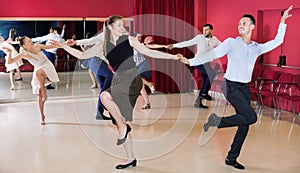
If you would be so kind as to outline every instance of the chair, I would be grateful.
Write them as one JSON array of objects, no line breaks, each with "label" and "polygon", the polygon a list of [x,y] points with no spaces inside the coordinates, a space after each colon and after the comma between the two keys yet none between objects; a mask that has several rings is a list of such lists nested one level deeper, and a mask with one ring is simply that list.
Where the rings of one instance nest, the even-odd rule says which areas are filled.
[{"label": "chair", "polygon": [[263,104],[260,103],[259,94],[259,84],[261,79],[261,75],[262,73],[259,69],[255,68],[252,74],[252,78],[249,85],[250,91],[252,96],[253,96],[253,93],[255,97],[255,99],[254,98],[254,97],[250,97],[253,98],[250,100],[254,100],[256,101],[256,112],[258,113],[259,110],[261,105]]},{"label": "chair", "polygon": [[256,68],[257,69],[254,69],[252,74],[252,78],[249,85],[250,89],[250,91],[251,93],[256,95],[257,98],[254,100],[257,100],[259,106],[259,101],[258,97],[259,98],[258,94],[259,88],[258,90],[259,86],[259,85],[261,77],[262,72],[260,72],[260,70]]},{"label": "chair", "polygon": [[287,89],[288,91],[291,87],[291,83],[292,84],[294,78],[293,74],[287,73],[281,73],[277,81],[275,81],[275,84],[277,84],[276,95],[275,94],[276,100],[277,108],[279,111],[279,118],[281,113],[281,112],[284,106],[284,98],[282,98],[281,106],[279,106],[279,97],[282,97],[285,93]]},{"label": "chair", "polygon": [[67,69],[67,62],[68,64],[67,54],[65,50],[60,48],[58,49],[57,50],[57,55],[56,66],[56,70],[59,71],[66,71]]},{"label": "chair", "polygon": [[272,97],[273,104],[274,108],[274,117],[275,119],[276,111],[275,95],[274,83],[276,79],[275,76],[275,71],[267,69],[263,72],[261,77],[260,82],[258,89],[258,97],[260,105],[258,106],[260,107],[258,112],[261,113],[264,107],[263,96],[266,97]]},{"label": "chair", "polygon": [[198,71],[196,67],[193,67],[192,73],[193,72],[190,78],[192,83],[190,86],[190,91],[194,92],[194,90],[197,86],[198,89],[198,84],[201,80],[202,82],[202,77],[200,72]]},{"label": "chair", "polygon": [[214,78],[212,87],[213,91],[213,94],[212,94],[214,98],[215,98],[217,90],[217,86],[222,86],[222,84],[224,81],[224,75],[226,71],[227,67],[227,64],[222,64],[221,68],[220,65],[221,64],[216,64],[214,70],[215,68],[215,70],[217,73],[215,77]]},{"label": "chair", "polygon": [[[215,77],[214,78],[212,86],[213,93],[212,94],[213,98],[217,98],[216,100],[217,101],[213,102],[213,108],[211,109],[219,109],[219,104],[223,104],[223,103],[225,104],[224,109],[222,115],[228,114],[230,111],[230,109],[231,105],[227,99],[224,100],[223,98],[219,97],[218,99],[217,96],[217,92],[219,91],[223,92],[221,91],[222,83],[223,83],[225,79],[224,80],[224,75],[227,69],[227,64],[222,64],[220,67],[220,64],[215,64],[215,68],[214,68],[217,73]],[[220,86],[219,87],[219,88],[216,87]],[[224,103],[223,101],[224,101],[226,102]]]},{"label": "chair", "polygon": [[69,54],[67,54],[67,71],[74,71],[75,69],[76,64],[78,59],[75,57]]},{"label": "chair", "polygon": [[0,72],[6,72],[5,62],[5,58],[2,58],[1,56],[0,61]]},{"label": "chair", "polygon": [[20,71],[25,72],[33,72],[34,71],[34,67],[30,62],[29,64],[28,60],[24,60],[23,58],[23,65],[19,67],[20,69]]},{"label": "chair", "polygon": [[[295,105],[296,102],[300,102],[300,75],[298,75],[294,77],[294,82],[290,84],[291,87],[285,90],[284,91],[283,95],[283,99],[288,99],[286,100],[291,101],[293,116],[294,114],[294,119],[296,118],[296,114]],[[298,113],[300,112],[299,108],[298,110],[297,109]],[[298,116],[300,122],[300,115],[299,117]]]}]

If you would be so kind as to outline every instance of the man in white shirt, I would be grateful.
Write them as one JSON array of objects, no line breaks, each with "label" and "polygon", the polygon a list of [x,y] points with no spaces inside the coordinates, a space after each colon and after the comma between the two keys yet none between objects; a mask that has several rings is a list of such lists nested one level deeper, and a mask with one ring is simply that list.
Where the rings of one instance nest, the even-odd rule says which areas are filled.
[{"label": "man in white shirt", "polygon": [[[197,56],[210,50],[217,46],[221,43],[216,37],[212,35],[213,26],[210,24],[205,24],[203,27],[203,34],[198,34],[197,36],[190,40],[174,44],[170,44],[168,47],[169,49],[174,48],[181,48],[190,46],[195,45],[197,45],[197,51],[195,55],[196,56]],[[208,93],[209,89],[210,91],[211,84],[216,74],[215,70],[211,69],[210,62],[204,63],[206,64],[196,66],[196,67],[201,73],[203,81],[203,84],[198,96],[196,100],[195,99],[194,107],[199,108],[203,108],[207,109],[208,107],[202,104],[202,99],[211,100],[212,100],[212,98]]]},{"label": "man in white shirt", "polygon": [[[60,42],[66,41],[60,35],[62,31],[59,27],[57,27],[53,29],[53,32],[51,32],[48,34],[44,36],[33,38],[32,39],[33,42],[41,43],[46,41],[46,45],[50,45],[49,41],[52,40],[54,40]],[[50,61],[55,65],[56,55],[57,48],[53,48],[55,49],[49,49],[45,51],[44,52]]]},{"label": "man in white shirt", "polygon": [[[50,45],[50,40],[54,40],[60,42],[66,41],[60,35],[62,31],[59,27],[57,27],[53,29],[53,32],[50,31],[50,33],[44,36],[40,37],[32,38],[32,41],[35,42],[41,43],[46,41],[46,45]],[[56,56],[56,52],[58,48],[52,48],[54,49],[49,49],[43,50],[44,53],[54,66],[55,66]],[[51,84],[46,86],[47,89],[54,89],[54,88]]]},{"label": "man in white shirt", "polygon": [[[60,34],[60,35],[63,39],[65,32],[66,24],[64,24],[62,28],[62,30]],[[49,32],[49,33],[53,33],[54,31],[53,27],[50,27]],[[58,32],[57,31],[57,33],[58,33]]]},{"label": "man in white shirt", "polygon": [[217,47],[192,59],[181,58],[181,62],[194,66],[208,62],[220,57],[227,55],[228,59],[228,63],[226,72],[224,76],[225,80],[222,87],[223,92],[226,98],[231,104],[235,108],[236,114],[225,117],[220,117],[213,113],[209,116],[208,120],[203,127],[204,133],[211,127],[223,128],[239,126],[229,152],[225,160],[225,164],[233,167],[237,169],[245,169],[245,167],[236,160],[240,153],[243,144],[246,138],[249,128],[249,126],[257,121],[257,115],[250,105],[251,97],[250,89],[248,84],[251,80],[253,69],[257,58],[260,55],[270,51],[282,44],[286,30],[285,20],[290,17],[289,11],[293,9],[291,5],[283,14],[281,18],[277,34],[274,39],[263,44],[259,44],[251,40],[252,31],[255,27],[255,18],[251,15],[243,15],[238,24],[238,29],[240,36],[236,38],[229,38],[227,39]]}]

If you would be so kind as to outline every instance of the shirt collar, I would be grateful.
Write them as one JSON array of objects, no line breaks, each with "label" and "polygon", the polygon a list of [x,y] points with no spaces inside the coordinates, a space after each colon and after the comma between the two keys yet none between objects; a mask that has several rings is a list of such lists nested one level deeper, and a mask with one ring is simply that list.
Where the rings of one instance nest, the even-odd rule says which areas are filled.
[{"label": "shirt collar", "polygon": [[[245,43],[242,38],[243,37],[240,36],[236,37],[236,40],[238,40],[244,43]],[[255,45],[259,44],[257,42],[253,41],[252,40],[250,45],[249,43],[249,46]]]},{"label": "shirt collar", "polygon": [[214,38],[214,36],[210,37],[205,37],[202,33],[202,37],[205,39],[210,40]]}]

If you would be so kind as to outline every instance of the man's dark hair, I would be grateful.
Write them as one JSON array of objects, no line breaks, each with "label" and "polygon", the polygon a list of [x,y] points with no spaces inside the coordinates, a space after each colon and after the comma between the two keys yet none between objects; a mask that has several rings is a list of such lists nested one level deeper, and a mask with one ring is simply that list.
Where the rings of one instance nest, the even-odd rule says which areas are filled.
[{"label": "man's dark hair", "polygon": [[213,26],[210,24],[206,24],[202,27],[208,27],[212,30],[213,30]]},{"label": "man's dark hair", "polygon": [[257,24],[256,23],[256,20],[255,19],[252,15],[248,14],[245,14],[241,17],[245,17],[250,19],[253,25]]},{"label": "man's dark hair", "polygon": [[93,37],[93,34],[91,32],[87,32],[86,35],[86,39]]},{"label": "man's dark hair", "polygon": [[57,27],[56,27],[52,30],[56,30],[59,35],[61,34],[62,30],[61,28]]}]

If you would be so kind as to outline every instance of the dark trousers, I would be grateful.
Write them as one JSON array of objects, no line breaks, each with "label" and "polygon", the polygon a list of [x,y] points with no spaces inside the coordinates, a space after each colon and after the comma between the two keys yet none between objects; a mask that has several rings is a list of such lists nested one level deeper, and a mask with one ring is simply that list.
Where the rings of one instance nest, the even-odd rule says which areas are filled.
[{"label": "dark trousers", "polygon": [[209,61],[208,63],[206,63],[202,65],[196,66],[196,67],[201,73],[203,81],[203,85],[201,89],[197,98],[196,102],[200,101],[200,96],[201,94],[205,95],[208,94],[209,89],[210,91],[211,85],[212,83],[216,74],[216,71],[211,68],[210,63]]},{"label": "dark trousers", "polygon": [[230,150],[228,153],[227,159],[232,160],[236,160],[236,159],[239,155],[243,144],[246,138],[249,128],[249,126],[257,121],[257,116],[255,112],[252,108],[250,104],[251,99],[251,95],[249,85],[241,83],[229,81],[230,80],[225,80],[222,86],[222,90],[226,98],[235,109],[236,114],[226,117],[222,117],[221,121],[218,127],[218,128],[222,128],[238,126],[238,129],[236,133]]},{"label": "dark trousers", "polygon": [[[104,111],[101,101],[100,96],[100,94],[111,86],[111,82],[113,77],[113,74],[105,62],[103,62],[97,67],[99,68],[91,68],[91,69],[95,75],[97,79],[98,83],[100,86],[100,91],[98,99],[98,103],[97,110],[98,111],[102,114]],[[95,65],[96,64],[92,65],[95,66]]]},{"label": "dark trousers", "polygon": [[48,52],[44,50],[43,51],[43,52],[54,66],[55,67],[56,54]]}]

